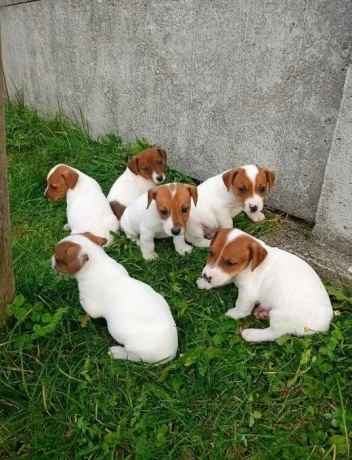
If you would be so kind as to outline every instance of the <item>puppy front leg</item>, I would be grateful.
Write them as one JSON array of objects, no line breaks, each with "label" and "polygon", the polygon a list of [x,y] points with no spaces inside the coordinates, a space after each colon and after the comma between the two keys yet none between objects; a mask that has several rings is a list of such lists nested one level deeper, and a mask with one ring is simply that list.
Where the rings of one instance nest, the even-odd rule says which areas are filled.
[{"label": "puppy front leg", "polygon": [[175,249],[177,252],[179,254],[183,256],[184,255],[191,252],[193,248],[185,242],[185,238],[183,234],[182,235],[178,235],[173,237],[173,241]]},{"label": "puppy front leg", "polygon": [[141,233],[140,238],[140,246],[144,260],[152,260],[157,258],[158,256],[155,252],[154,235]]},{"label": "puppy front leg", "polygon": [[220,228],[233,228],[233,221],[229,213],[220,213],[218,216],[217,215],[220,226]]},{"label": "puppy front leg", "polygon": [[256,299],[252,295],[248,295],[243,289],[240,288],[238,298],[236,302],[235,308],[229,309],[225,315],[235,319],[238,319],[246,317],[250,315],[256,303]]}]

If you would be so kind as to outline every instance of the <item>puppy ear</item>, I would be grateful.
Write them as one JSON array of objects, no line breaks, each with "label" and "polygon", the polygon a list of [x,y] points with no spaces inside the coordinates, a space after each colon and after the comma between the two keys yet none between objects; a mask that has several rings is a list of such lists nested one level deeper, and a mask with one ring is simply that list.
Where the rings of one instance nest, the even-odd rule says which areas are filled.
[{"label": "puppy ear", "polygon": [[138,159],[136,155],[134,156],[132,156],[128,162],[127,166],[131,171],[132,172],[136,175],[140,174],[139,173],[138,163]]},{"label": "puppy ear", "polygon": [[155,199],[157,194],[157,190],[155,186],[154,188],[148,190],[148,201],[146,210],[147,209],[148,209],[153,199]]},{"label": "puppy ear", "polygon": [[157,150],[160,155],[163,159],[163,160],[166,164],[167,160],[167,154],[165,150],[160,148],[157,148]]},{"label": "puppy ear", "polygon": [[104,246],[107,242],[107,239],[93,234],[90,232],[86,232],[81,234],[84,236],[94,243],[100,246]]},{"label": "puppy ear", "polygon": [[232,169],[223,174],[222,179],[228,191],[229,191],[232,185],[235,178],[239,171],[239,169]]},{"label": "puppy ear", "polygon": [[250,260],[252,260],[251,272],[253,272],[264,260],[267,257],[268,253],[267,251],[261,244],[254,240],[252,240],[249,245],[250,256]]},{"label": "puppy ear", "polygon": [[80,255],[81,247],[80,245],[74,244],[66,249],[66,256],[68,273],[72,275],[76,274],[84,265],[89,259],[88,255],[84,254]]},{"label": "puppy ear", "polygon": [[220,229],[218,229],[214,234],[212,238],[210,246],[212,246],[214,243],[218,235],[219,235]]},{"label": "puppy ear", "polygon": [[266,176],[269,189],[269,191],[271,190],[275,183],[276,177],[275,173],[267,169],[263,168],[264,172]]},{"label": "puppy ear", "polygon": [[187,185],[187,189],[188,189],[195,206],[197,205],[198,198],[198,194],[197,187],[193,185]]},{"label": "puppy ear", "polygon": [[62,174],[62,175],[64,178],[69,189],[73,189],[76,185],[79,177],[79,175],[76,171],[71,168],[68,167]]}]

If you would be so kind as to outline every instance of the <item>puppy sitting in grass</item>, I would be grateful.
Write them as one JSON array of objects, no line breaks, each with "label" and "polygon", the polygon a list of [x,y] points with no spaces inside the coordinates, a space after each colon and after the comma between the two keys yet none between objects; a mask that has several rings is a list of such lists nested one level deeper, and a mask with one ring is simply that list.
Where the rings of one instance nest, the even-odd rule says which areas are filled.
[{"label": "puppy sitting in grass", "polygon": [[71,233],[77,233],[90,232],[98,236],[106,239],[106,245],[110,245],[114,238],[110,231],[117,232],[119,227],[119,223],[110,206],[99,184],[92,178],[78,170],[63,164],[59,164],[50,171],[47,177],[47,186],[43,196],[51,201],[56,201],[65,197],[67,198],[67,219],[68,223],[64,226],[64,230],[71,230]]},{"label": "puppy sitting in grass", "polygon": [[165,299],[148,285],[130,277],[125,268],[107,255],[101,247],[106,243],[106,239],[98,237],[90,233],[69,235],[57,244],[52,261],[52,266],[56,271],[75,276],[78,283],[80,301],[83,308],[92,318],[102,317],[106,319],[109,332],[119,345],[110,348],[110,355],[116,359],[126,359],[137,362],[141,361],[149,363],[166,362],[175,358],[178,346],[178,338],[176,326],[169,307]]},{"label": "puppy sitting in grass", "polygon": [[221,229],[216,232],[211,242],[210,253],[207,263],[203,270],[203,277],[197,280],[197,284],[200,289],[209,289],[233,282],[238,286],[238,297],[235,307],[227,311],[226,315],[237,320],[251,315],[253,308],[256,317],[262,319],[269,319],[270,327],[263,329],[248,328],[241,332],[243,338],[248,342],[273,341],[285,334],[291,334],[302,336],[328,330],[333,314],[331,303],[323,284],[316,273],[305,261],[286,251],[268,246],[263,242],[237,229]]},{"label": "puppy sitting in grass", "polygon": [[175,183],[155,187],[142,195],[129,206],[125,210],[120,223],[121,229],[125,232],[127,237],[136,242],[140,246],[144,259],[149,260],[155,259],[157,255],[155,252],[154,238],[158,238],[173,237],[173,242],[176,250],[181,256],[192,251],[192,246],[186,244],[184,235],[189,215],[192,199],[195,206],[197,203],[197,187],[192,185]]},{"label": "puppy sitting in grass", "polygon": [[161,184],[166,179],[165,166],[167,159],[167,152],[163,149],[154,147],[145,149],[130,158],[126,169],[122,175],[117,178],[110,191],[107,198],[115,215],[120,220],[125,209],[130,204],[141,195],[156,185]]}]

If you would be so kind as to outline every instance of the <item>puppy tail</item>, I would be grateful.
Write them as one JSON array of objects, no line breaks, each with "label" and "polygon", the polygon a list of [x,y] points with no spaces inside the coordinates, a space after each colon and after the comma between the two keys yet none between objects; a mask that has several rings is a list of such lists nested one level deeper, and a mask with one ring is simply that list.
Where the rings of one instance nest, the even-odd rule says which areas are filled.
[{"label": "puppy tail", "polygon": [[110,201],[110,206],[117,219],[120,220],[126,208],[127,207],[123,205],[117,201],[112,201],[111,203]]}]

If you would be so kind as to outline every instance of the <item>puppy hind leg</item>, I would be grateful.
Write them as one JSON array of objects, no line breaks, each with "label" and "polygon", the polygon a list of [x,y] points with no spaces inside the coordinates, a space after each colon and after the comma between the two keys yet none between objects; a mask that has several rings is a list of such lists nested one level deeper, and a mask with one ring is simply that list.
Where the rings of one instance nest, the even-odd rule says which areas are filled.
[{"label": "puppy hind leg", "polygon": [[114,346],[110,348],[108,353],[112,358],[117,359],[122,359],[131,361],[136,362],[140,362],[141,358],[133,353],[129,352],[128,353],[124,346]]}]

